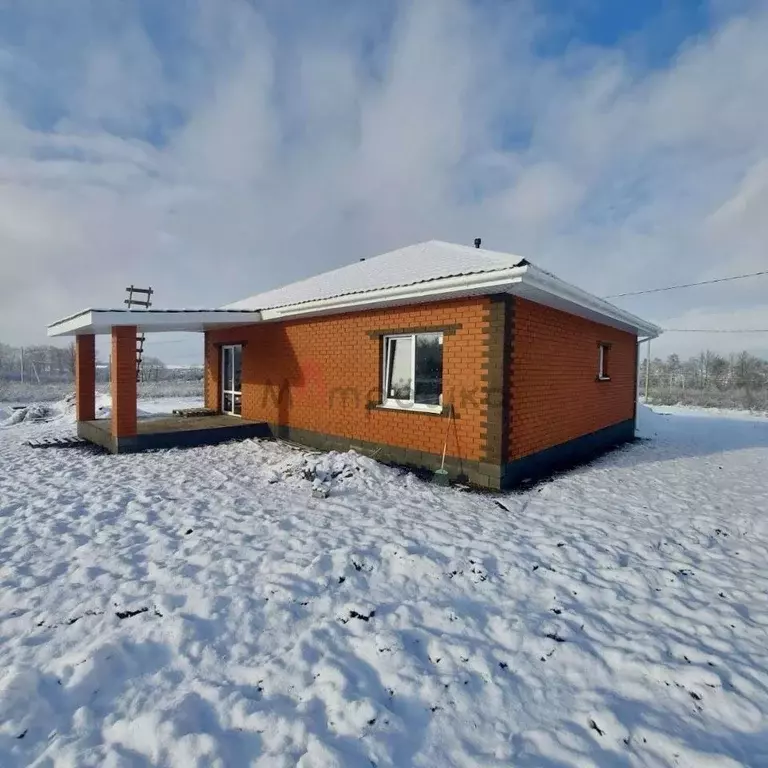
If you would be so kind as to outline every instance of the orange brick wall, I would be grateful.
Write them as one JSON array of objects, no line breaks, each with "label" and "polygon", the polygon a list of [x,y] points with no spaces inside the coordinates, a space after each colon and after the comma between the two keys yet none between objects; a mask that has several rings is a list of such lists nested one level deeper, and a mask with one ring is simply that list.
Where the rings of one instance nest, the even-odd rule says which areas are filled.
[{"label": "orange brick wall", "polygon": [[221,407],[221,396],[219,380],[220,374],[220,349],[213,343],[226,337],[227,331],[221,332],[206,332],[204,342],[204,397],[205,407],[218,411]]},{"label": "orange brick wall", "polygon": [[112,398],[111,431],[114,437],[127,437],[137,435],[137,370],[136,357],[137,353],[136,334],[137,330],[135,326],[112,327],[111,362],[111,390]]},{"label": "orange brick wall", "polygon": [[75,364],[76,416],[78,421],[95,420],[95,335],[78,335],[75,342]]},{"label": "orange brick wall", "polygon": [[490,300],[483,297],[257,325],[206,333],[206,406],[219,409],[219,344],[244,342],[242,410],[243,417],[336,436],[357,439],[437,454],[442,452],[449,420],[435,415],[367,408],[368,401],[380,402],[382,342],[367,332],[400,328],[423,328],[460,324],[454,335],[444,336],[443,359],[443,402],[454,406],[456,419],[451,423],[447,455],[467,460],[483,460],[486,448],[482,426],[487,405],[482,366],[486,362]]},{"label": "orange brick wall", "polygon": [[[636,340],[634,335],[522,299],[514,299],[514,345],[511,358],[509,460],[514,460],[632,418],[635,404]],[[598,342],[611,343],[607,367],[611,381],[598,381]]]}]

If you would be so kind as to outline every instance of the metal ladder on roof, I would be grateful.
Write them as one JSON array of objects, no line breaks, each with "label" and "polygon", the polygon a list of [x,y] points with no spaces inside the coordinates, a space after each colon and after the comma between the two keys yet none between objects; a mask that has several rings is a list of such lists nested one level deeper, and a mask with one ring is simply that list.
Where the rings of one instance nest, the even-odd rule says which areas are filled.
[{"label": "metal ladder on roof", "polygon": [[[146,288],[138,288],[132,285],[125,289],[129,296],[124,302],[130,310],[139,307],[147,310],[151,307],[153,291],[152,287]],[[145,338],[145,333],[137,333],[136,348],[136,377],[137,383],[141,381],[142,364]],[[144,298],[134,298],[135,294]]]}]

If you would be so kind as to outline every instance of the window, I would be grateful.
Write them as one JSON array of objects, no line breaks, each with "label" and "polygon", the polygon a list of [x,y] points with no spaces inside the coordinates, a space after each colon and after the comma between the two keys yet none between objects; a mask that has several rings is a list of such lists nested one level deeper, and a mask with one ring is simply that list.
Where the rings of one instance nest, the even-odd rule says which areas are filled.
[{"label": "window", "polygon": [[442,404],[443,333],[424,333],[418,334],[384,336],[384,360],[383,405],[389,407],[412,408],[419,410],[439,410]]},{"label": "window", "polygon": [[602,343],[598,343],[598,380],[603,381],[610,380],[609,371],[609,356],[610,344]]}]

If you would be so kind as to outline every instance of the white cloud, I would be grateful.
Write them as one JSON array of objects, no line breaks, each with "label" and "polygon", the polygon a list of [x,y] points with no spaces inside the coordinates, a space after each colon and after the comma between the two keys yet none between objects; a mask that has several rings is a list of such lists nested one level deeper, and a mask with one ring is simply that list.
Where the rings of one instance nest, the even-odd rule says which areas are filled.
[{"label": "white cloud", "polygon": [[[525,5],[493,16],[467,0],[396,4],[390,25],[361,11],[332,20],[310,19],[297,33],[242,2],[197,4],[179,21],[178,41],[161,45],[139,22],[138,11],[126,3],[106,27],[82,20],[89,34],[49,54],[9,45],[0,60],[0,340],[29,343],[42,339],[44,323],[87,305],[120,303],[125,283],[152,283],[162,305],[215,305],[413,240],[435,237],[470,242],[479,235],[489,247],[514,251],[601,295],[767,267],[765,206],[768,201],[768,105],[764,98],[768,72],[768,13],[763,3],[745,5],[740,16],[720,16],[712,33],[689,40],[669,66],[646,72],[618,51],[572,45],[558,59],[538,54],[536,45],[548,22]],[[759,321],[767,285],[754,281],[625,300],[621,304],[664,325],[722,321],[737,311]],[[56,67],[60,102],[67,109],[51,124],[36,119],[30,100],[18,98],[18,71],[43,72],[46,63]],[[670,338],[664,345],[721,345],[721,337]],[[765,338],[739,337],[727,343],[765,350]],[[31,25],[49,24],[42,5]]]}]

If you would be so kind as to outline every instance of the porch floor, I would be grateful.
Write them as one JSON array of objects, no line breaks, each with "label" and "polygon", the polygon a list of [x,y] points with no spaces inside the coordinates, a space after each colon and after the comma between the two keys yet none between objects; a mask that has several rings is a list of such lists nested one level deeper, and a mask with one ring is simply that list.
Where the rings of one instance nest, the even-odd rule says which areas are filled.
[{"label": "porch floor", "polygon": [[78,436],[105,448],[113,453],[135,452],[139,451],[166,448],[211,445],[235,439],[246,439],[254,437],[269,437],[271,433],[267,424],[226,414],[197,417],[163,416],[140,417],[137,422],[137,432],[135,436],[114,438],[111,433],[111,419],[103,419],[78,422]]}]

